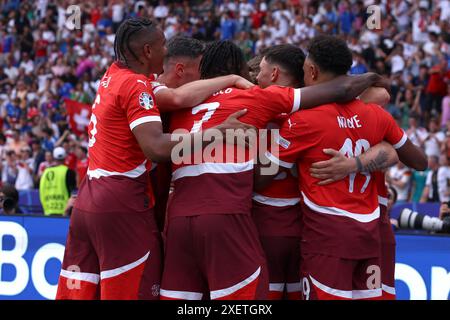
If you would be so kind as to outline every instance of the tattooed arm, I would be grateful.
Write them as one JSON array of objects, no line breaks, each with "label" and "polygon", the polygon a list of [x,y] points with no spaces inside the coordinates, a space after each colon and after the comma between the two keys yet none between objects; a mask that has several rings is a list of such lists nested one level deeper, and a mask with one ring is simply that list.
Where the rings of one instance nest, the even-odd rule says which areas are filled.
[{"label": "tattooed arm", "polygon": [[344,155],[333,149],[324,149],[323,152],[333,157],[329,160],[313,163],[310,169],[311,175],[316,178],[322,180],[317,184],[321,185],[325,185],[342,179],[351,173],[381,171],[395,164],[399,160],[396,151],[389,143],[381,142],[359,156],[356,157],[348,158]]}]

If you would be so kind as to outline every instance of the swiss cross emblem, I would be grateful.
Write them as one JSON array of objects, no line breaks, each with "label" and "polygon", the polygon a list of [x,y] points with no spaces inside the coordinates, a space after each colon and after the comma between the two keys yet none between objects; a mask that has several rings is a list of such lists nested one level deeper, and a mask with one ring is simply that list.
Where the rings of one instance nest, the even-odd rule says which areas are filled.
[{"label": "swiss cross emblem", "polygon": [[140,106],[147,110],[153,108],[154,104],[153,99],[150,94],[146,92],[142,92],[139,96],[139,102]]},{"label": "swiss cross emblem", "polygon": [[81,131],[85,130],[85,129],[89,124],[89,110],[83,109],[80,111],[81,112],[74,115],[74,120],[76,124],[78,130]]}]

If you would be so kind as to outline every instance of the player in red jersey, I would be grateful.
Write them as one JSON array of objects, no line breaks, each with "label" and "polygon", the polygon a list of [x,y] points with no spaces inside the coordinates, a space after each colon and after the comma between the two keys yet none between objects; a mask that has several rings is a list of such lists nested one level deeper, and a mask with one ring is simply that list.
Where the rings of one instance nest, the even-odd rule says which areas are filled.
[{"label": "player in red jersey", "polygon": [[395,285],[395,251],[396,245],[395,236],[390,221],[388,213],[389,194],[385,180],[385,172],[378,171],[374,173],[375,181],[377,185],[379,205],[380,207],[380,222],[379,226],[380,234],[380,256],[381,278],[382,299],[387,300],[395,300],[396,296]]},{"label": "player in red jersey", "polygon": [[[385,140],[398,149],[410,149],[412,145],[404,133],[389,114],[377,105],[365,104],[359,100],[354,100],[346,104],[327,104],[310,110],[295,113],[284,124],[280,132],[279,145],[279,155],[268,153],[269,159],[288,169],[297,163],[299,176],[299,189],[302,195],[302,206],[303,218],[301,252],[302,295],[306,299],[360,299],[377,298],[381,296],[381,285],[373,282],[379,272],[379,221],[378,192],[371,175],[366,168],[360,168],[361,174],[353,173],[348,178],[326,185],[319,185],[317,178],[312,177],[309,171],[312,163],[324,159],[323,149],[331,148],[349,156],[355,156],[358,162],[361,154],[372,146]],[[326,82],[348,71],[352,62],[351,54],[344,41],[328,36],[319,36],[310,43],[309,53],[304,65],[306,85]],[[386,165],[386,158],[383,154],[375,163]],[[426,166],[426,159],[421,153],[422,159],[422,171]]]},{"label": "player in red jersey", "polygon": [[[169,132],[170,120],[170,112],[165,112],[166,107],[159,98],[167,88],[177,88],[186,84],[200,79],[199,67],[201,58],[205,48],[205,44],[197,39],[180,36],[175,36],[168,41],[167,46],[167,53],[164,60],[164,73],[157,78],[152,84],[161,113],[163,129],[165,133]],[[165,163],[159,163],[151,172],[152,184],[156,200],[155,207],[155,216],[160,231],[163,231],[167,205],[171,181],[171,165],[169,161]]]},{"label": "player in red jersey", "polygon": [[[193,164],[183,162],[175,164],[173,173],[174,191],[168,211],[168,226],[164,270],[161,291],[161,299],[261,299],[267,297],[268,285],[265,257],[260,244],[256,228],[251,218],[251,200],[253,189],[253,160],[241,161],[220,159],[217,155]],[[258,128],[265,128],[269,121],[281,114],[294,112],[301,107],[312,107],[324,101],[345,100],[356,96],[366,88],[379,80],[378,75],[368,75],[356,78],[344,76],[331,83],[303,89],[297,89],[275,86],[264,89],[256,87],[244,91],[232,87],[218,92],[201,104],[191,110],[186,110],[172,114],[171,125],[172,129],[182,129],[192,132],[206,129],[221,123],[228,115],[240,108],[247,108],[247,113],[241,120]],[[201,61],[201,78],[206,79],[220,75],[236,72],[247,75],[248,71],[242,53],[238,47],[228,40],[211,44],[206,51]]]},{"label": "player in red jersey", "polygon": [[[285,170],[278,174],[268,187],[258,192],[253,194],[253,201],[252,214],[259,233],[261,242],[267,258],[269,273],[269,299],[281,299],[285,297],[289,299],[300,299],[301,288],[299,271],[300,267],[300,193],[297,187],[297,173],[295,167],[290,170]],[[299,88],[304,86],[303,81],[304,76],[303,67],[305,56],[300,48],[287,44],[274,46],[264,51],[260,64],[257,79],[259,86],[263,88],[272,85],[279,85]],[[385,89],[372,87],[366,90],[361,96],[363,101],[382,102],[389,100],[389,95]],[[270,123],[268,127],[277,128],[281,126],[277,123]],[[286,120],[284,116],[281,121]]]},{"label": "player in red jersey", "polygon": [[[392,195],[387,190],[384,171],[373,172],[378,191],[378,200],[380,208],[380,221],[379,225],[380,235],[380,256],[381,278],[382,299],[387,300],[395,300],[395,251],[396,243],[394,233],[390,221],[388,213],[392,204],[391,199]],[[341,154],[336,150],[327,150],[327,153],[334,156],[332,159],[312,164],[312,176],[328,181],[328,183],[339,180],[356,170],[355,164],[351,161],[352,159]],[[421,157],[416,157],[416,155],[421,155],[421,151],[413,145],[406,148],[401,148],[398,153],[398,156],[402,162],[415,169],[420,170],[422,164],[420,162]],[[372,87],[359,97],[364,101],[373,97]],[[386,106],[388,100],[384,99],[380,94],[377,100],[379,105]],[[376,169],[376,166],[367,166],[372,170]],[[376,155],[376,151],[369,149],[369,154],[372,150]],[[362,155],[369,156],[367,152]]]},{"label": "player in red jersey", "polygon": [[[299,300],[301,289],[299,269],[300,265],[300,194],[296,187],[297,179],[295,170],[284,170],[278,174],[269,186],[257,193],[253,193],[252,214],[267,261],[269,276],[269,299],[278,300],[286,297],[291,300]],[[261,89],[274,85],[297,88],[303,87],[303,72],[302,68],[305,56],[301,49],[292,45],[279,45],[267,49],[264,53],[256,79]],[[287,117],[281,117],[276,121],[269,123],[268,128],[278,129]]]},{"label": "player in red jersey", "polygon": [[[161,249],[160,234],[155,223],[152,209],[154,201],[147,173],[153,161],[167,161],[170,157],[172,148],[179,143],[168,134],[163,134],[160,117],[150,83],[154,78],[151,73],[162,73],[163,59],[166,51],[164,33],[148,19],[128,19],[119,27],[115,41],[116,61],[108,69],[102,79],[92,109],[92,115],[89,127],[89,165],[86,178],[82,182],[72,214],[65,253],[57,291],[57,299],[158,299],[161,273]],[[163,99],[169,107],[179,103],[179,92],[167,97],[173,90],[166,90]],[[250,128],[231,117],[220,129],[230,128]],[[217,83],[224,80],[214,79],[205,85],[206,90],[217,89]],[[225,78],[225,85],[236,82],[240,77],[233,76]],[[189,86],[187,92],[198,87],[198,83]],[[200,87],[197,93],[206,94]]]}]

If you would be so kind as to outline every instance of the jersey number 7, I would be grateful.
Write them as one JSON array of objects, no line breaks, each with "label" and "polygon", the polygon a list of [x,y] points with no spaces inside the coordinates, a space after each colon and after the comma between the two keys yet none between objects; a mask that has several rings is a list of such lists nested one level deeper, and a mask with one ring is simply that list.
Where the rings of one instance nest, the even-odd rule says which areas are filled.
[{"label": "jersey number 7", "polygon": [[203,110],[207,110],[207,111],[203,116],[200,121],[195,121],[193,126],[190,132],[193,133],[198,132],[202,126],[202,124],[210,119],[216,110],[220,105],[220,103],[218,102],[212,102],[210,103],[204,103],[192,108],[192,114],[195,115],[201,111]]}]

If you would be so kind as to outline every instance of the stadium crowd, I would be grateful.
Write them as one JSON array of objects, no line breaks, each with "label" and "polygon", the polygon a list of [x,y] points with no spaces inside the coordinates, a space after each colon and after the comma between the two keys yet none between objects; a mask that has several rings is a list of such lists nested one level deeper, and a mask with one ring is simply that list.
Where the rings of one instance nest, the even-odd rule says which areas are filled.
[{"label": "stadium crowd", "polygon": [[[14,186],[19,191],[38,188],[40,178],[46,168],[54,165],[53,150],[59,146],[65,148],[65,164],[76,173],[78,184],[86,174],[88,138],[87,134],[74,129],[67,106],[68,100],[92,105],[101,77],[114,58],[113,44],[117,27],[127,17],[148,17],[157,20],[164,30],[167,39],[182,34],[205,41],[220,39],[232,39],[241,48],[248,60],[263,50],[276,44],[291,43],[305,49],[310,38],[322,33],[338,35],[346,40],[354,55],[351,73],[358,74],[373,71],[391,78],[391,101],[387,108],[414,143],[424,148],[429,160],[429,169],[426,173],[411,171],[400,163],[389,170],[388,180],[398,192],[398,201],[450,201],[450,169],[448,165],[450,154],[450,0],[424,0],[310,1],[306,0],[264,1],[260,0],[148,1],[125,0],[80,2],[74,1],[33,1],[1,0],[0,5],[0,158],[1,184]],[[373,18],[366,8],[375,3],[381,14],[380,24],[373,30],[366,21]],[[81,14],[78,22],[76,15],[78,7]],[[78,5],[74,10],[67,9],[72,5]],[[89,121],[87,116],[77,122]]]}]

